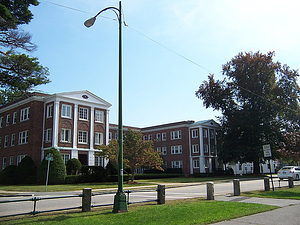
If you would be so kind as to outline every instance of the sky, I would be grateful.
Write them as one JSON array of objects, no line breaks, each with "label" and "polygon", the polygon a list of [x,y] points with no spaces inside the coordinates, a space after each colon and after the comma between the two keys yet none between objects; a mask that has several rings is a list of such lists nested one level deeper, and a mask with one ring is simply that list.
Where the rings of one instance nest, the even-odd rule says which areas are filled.
[{"label": "sky", "polygon": [[[300,16],[299,12],[300,1],[295,0],[186,0],[122,0],[123,19],[128,26],[122,26],[123,78],[123,124],[129,126],[144,127],[187,120],[197,121],[217,118],[222,113],[204,108],[202,100],[196,98],[195,93],[211,72],[218,79],[223,79],[222,70],[222,65],[227,63],[240,52],[258,52],[267,53],[275,50],[275,60],[287,65],[296,70],[300,68]],[[42,65],[49,68],[51,83],[37,87],[35,90],[50,94],[74,91],[87,90],[113,104],[110,110],[110,123],[118,124],[118,24],[114,12],[110,10],[101,13],[92,27],[86,28],[82,23],[105,8],[111,6],[119,8],[119,0],[41,0],[39,6],[29,7],[35,18],[27,25],[23,25],[22,29],[29,32],[32,36],[32,41],[38,46],[38,50],[30,54],[37,57]]]}]

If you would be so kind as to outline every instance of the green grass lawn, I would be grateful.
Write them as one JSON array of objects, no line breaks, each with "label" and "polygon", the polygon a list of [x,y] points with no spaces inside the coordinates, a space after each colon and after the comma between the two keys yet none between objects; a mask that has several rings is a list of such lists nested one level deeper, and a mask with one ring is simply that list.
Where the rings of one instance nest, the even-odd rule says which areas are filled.
[{"label": "green grass lawn", "polygon": [[288,199],[293,199],[300,200],[300,186],[294,186],[294,188],[283,187],[281,188],[276,188],[273,192],[272,189],[269,191],[259,191],[245,192],[241,194],[246,196],[253,197],[258,197],[269,198]]},{"label": "green grass lawn", "polygon": [[[214,181],[216,182],[222,180],[228,180],[228,182],[237,177],[232,176],[233,177],[221,177],[187,178],[180,177],[176,178],[166,178],[154,179],[140,180],[136,180],[137,183],[132,184],[124,182],[124,188],[136,187],[143,186],[153,185],[153,189],[157,184],[180,183],[197,183],[201,182]],[[110,183],[88,183],[74,184],[52,185],[47,185],[47,192],[73,191],[79,191],[85,188],[92,188],[93,190],[98,189],[117,188],[117,182],[112,182]],[[0,185],[0,191],[23,192],[45,192],[45,185]],[[247,176],[245,179],[251,178],[251,176]],[[245,178],[243,177],[238,177],[240,180]]]},{"label": "green grass lawn", "polygon": [[12,217],[3,219],[0,219],[1,224],[63,224],[70,225],[76,224],[85,225],[99,224],[103,225],[107,224],[126,225],[135,224],[133,225],[146,224],[174,224],[178,225],[183,224],[208,224],[240,217],[266,211],[278,208],[274,206],[272,206],[235,202],[229,202],[209,201],[201,199],[188,199],[190,200],[170,201],[163,205],[157,205],[153,203],[143,204],[134,204],[129,206],[128,213],[114,214],[111,207],[105,207],[92,209],[92,212],[83,213],[71,211],[52,214],[46,213],[33,216],[29,216],[16,218]]}]

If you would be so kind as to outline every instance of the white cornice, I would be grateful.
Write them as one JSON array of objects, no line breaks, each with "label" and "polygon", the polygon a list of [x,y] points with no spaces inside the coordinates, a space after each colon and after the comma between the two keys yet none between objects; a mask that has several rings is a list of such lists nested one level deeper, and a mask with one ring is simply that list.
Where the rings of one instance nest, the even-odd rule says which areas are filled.
[{"label": "white cornice", "polygon": [[0,108],[0,113],[2,113],[13,109],[20,106],[24,105],[33,101],[37,101],[44,102],[44,98],[46,97],[38,96],[32,96],[30,97],[25,99],[14,103],[5,107],[1,109]]}]

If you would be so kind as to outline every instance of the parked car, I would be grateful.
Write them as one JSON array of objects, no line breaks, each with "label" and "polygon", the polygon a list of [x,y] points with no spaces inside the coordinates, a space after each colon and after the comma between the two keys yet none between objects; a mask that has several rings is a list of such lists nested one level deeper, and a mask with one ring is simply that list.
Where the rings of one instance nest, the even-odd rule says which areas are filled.
[{"label": "parked car", "polygon": [[289,177],[293,177],[294,180],[299,180],[300,178],[300,167],[294,166],[286,166],[282,168],[278,171],[278,178],[282,180],[283,179],[288,179]]}]

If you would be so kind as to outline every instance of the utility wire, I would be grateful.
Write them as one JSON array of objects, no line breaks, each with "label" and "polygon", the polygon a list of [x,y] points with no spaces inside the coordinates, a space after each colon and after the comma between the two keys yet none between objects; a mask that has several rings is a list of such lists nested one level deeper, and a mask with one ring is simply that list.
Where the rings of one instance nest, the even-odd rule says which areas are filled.
[{"label": "utility wire", "polygon": [[[155,40],[142,33],[138,31],[132,27],[126,24],[126,22],[124,12],[122,7],[122,13],[123,17],[124,25],[137,33],[155,43],[173,53],[177,55],[195,65],[213,74],[214,73],[210,70],[206,68],[184,56],[169,48]],[[80,12],[93,15],[95,14],[88,12],[74,8],[59,4],[55,3],[45,0],[40,0],[60,7],[61,7]],[[273,101],[253,92],[248,89],[241,86],[235,83],[231,83],[238,87],[248,92],[261,98],[265,100],[268,100],[277,105],[281,105],[280,104]],[[298,111],[285,106],[286,109],[294,111],[298,113],[300,113]],[[99,16],[108,19],[115,20],[117,20],[112,18],[103,16]]]}]

